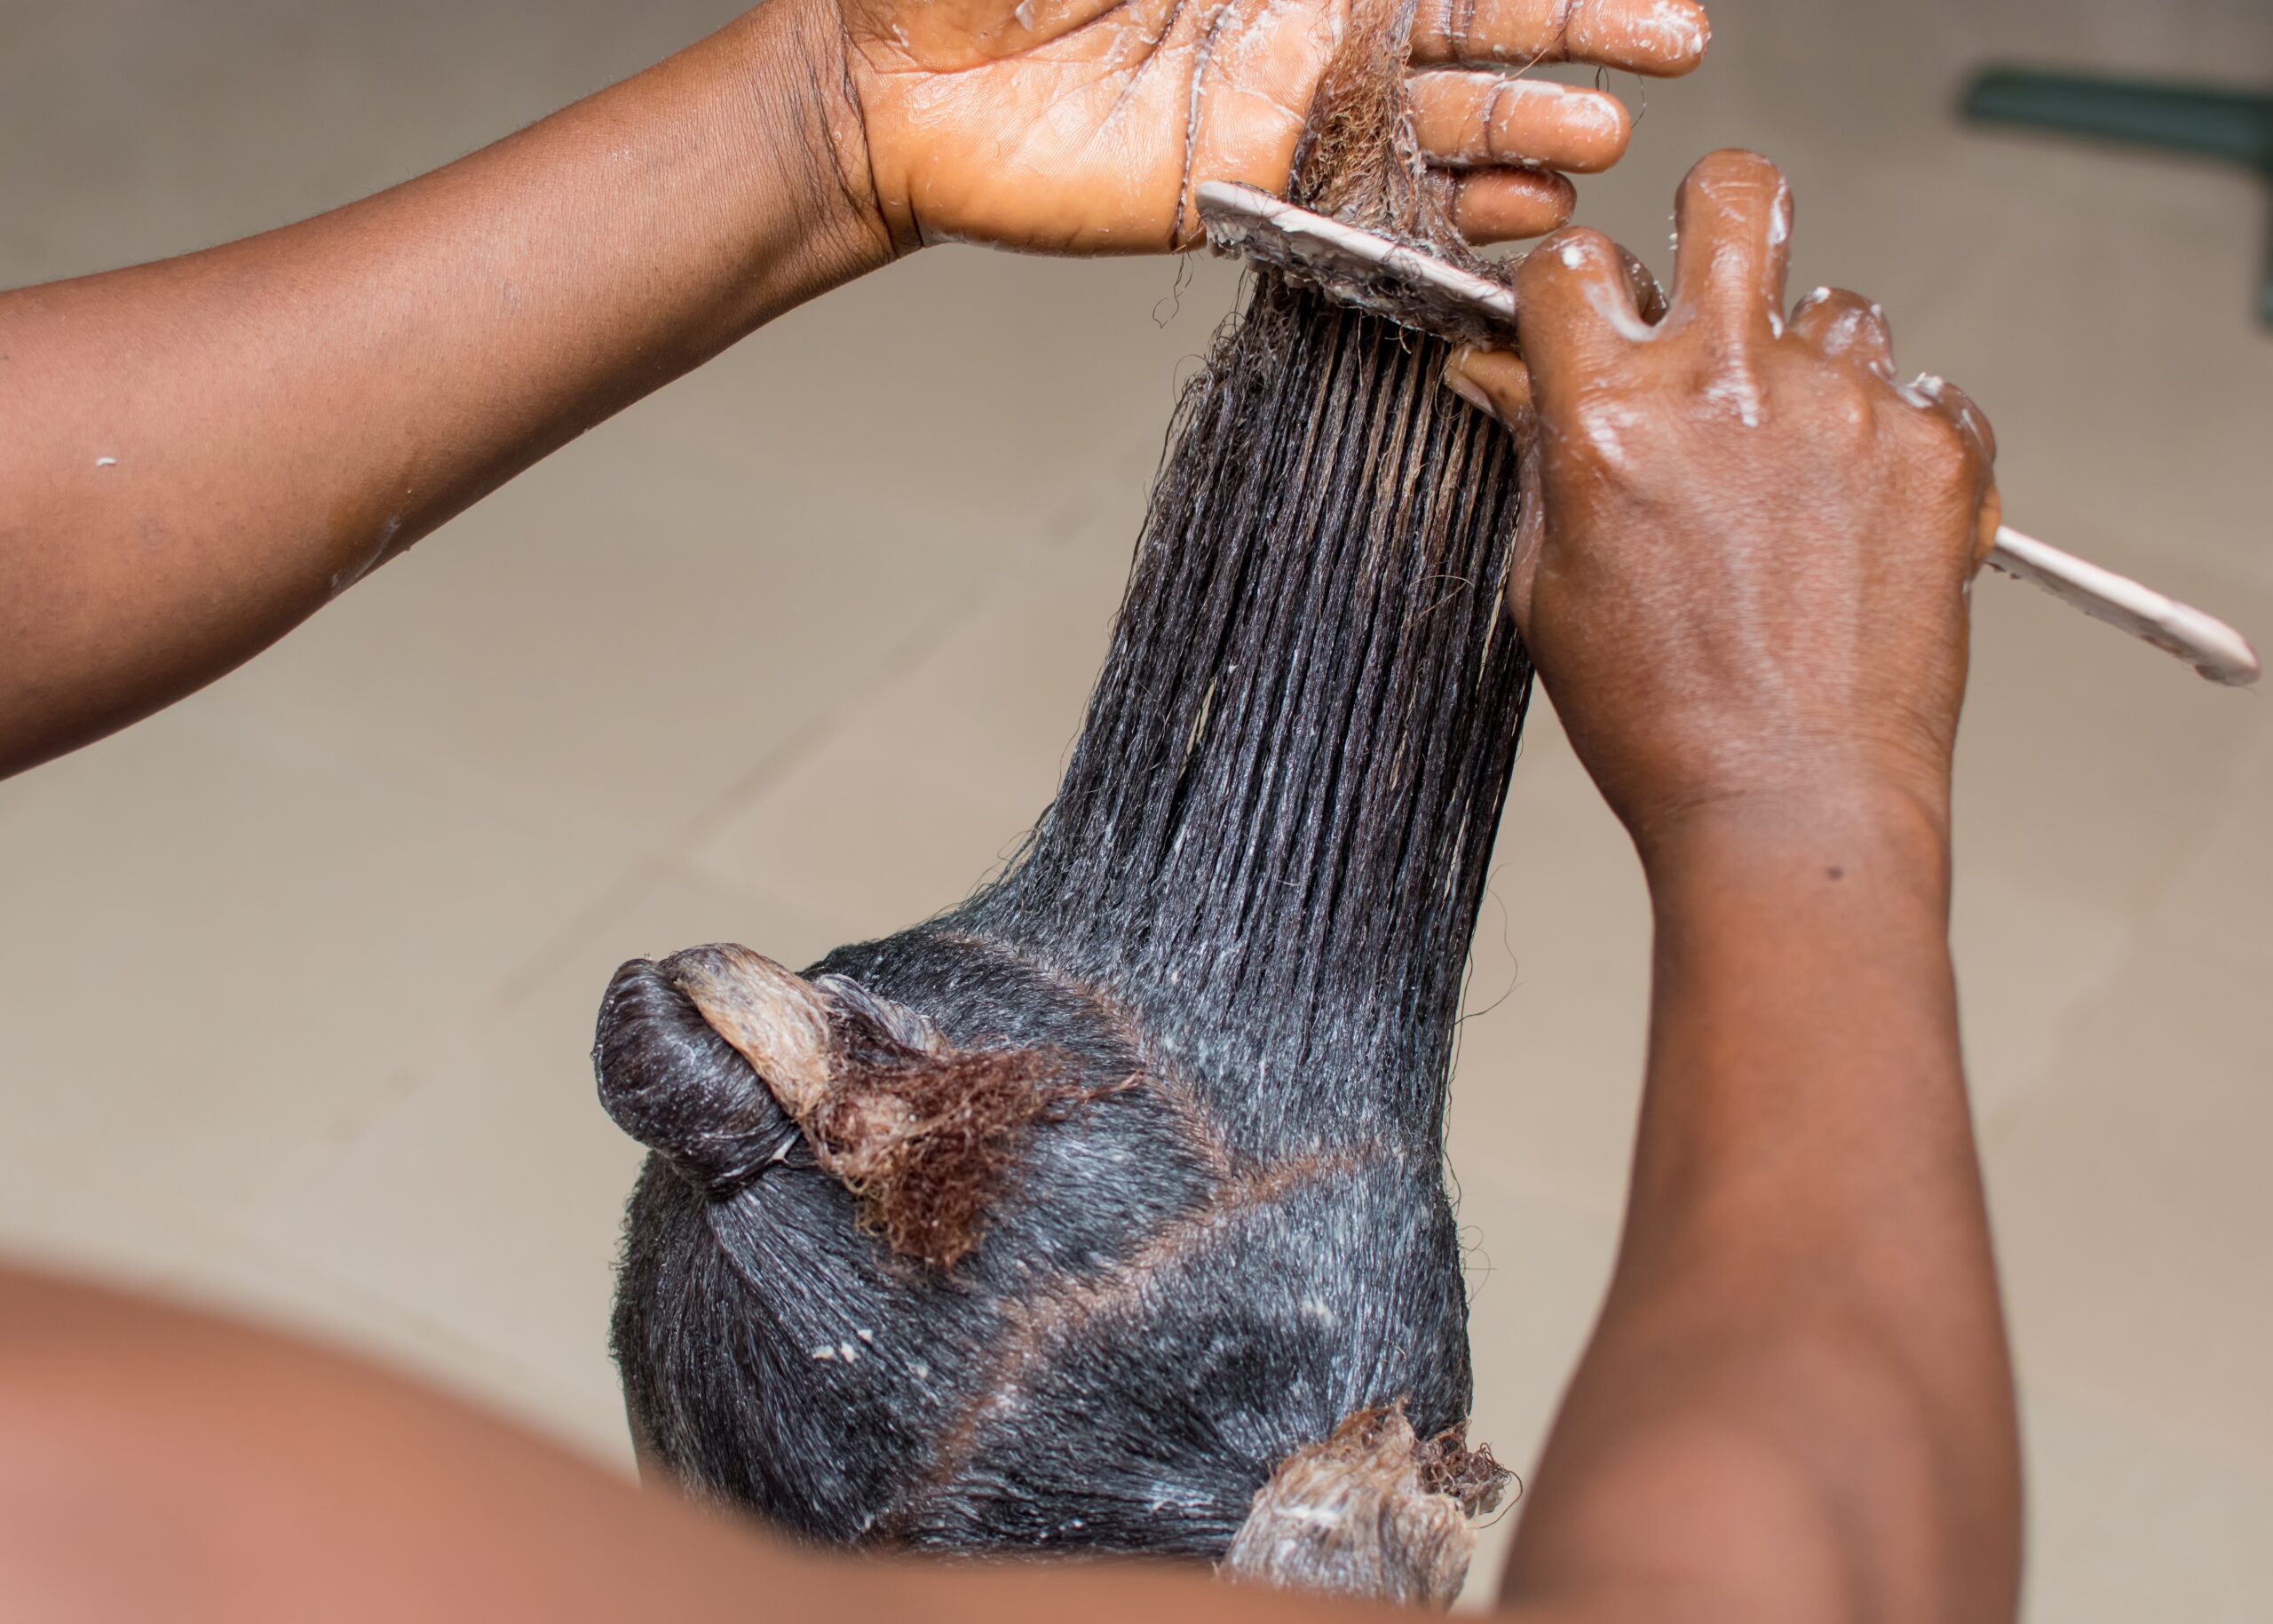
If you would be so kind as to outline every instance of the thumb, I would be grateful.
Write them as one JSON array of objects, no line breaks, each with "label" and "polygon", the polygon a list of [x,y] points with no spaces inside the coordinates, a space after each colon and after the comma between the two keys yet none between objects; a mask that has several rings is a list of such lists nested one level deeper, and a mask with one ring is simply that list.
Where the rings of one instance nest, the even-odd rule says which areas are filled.
[{"label": "thumb", "polygon": [[1509,606],[1518,630],[1528,639],[1532,591],[1544,532],[1544,514],[1539,452],[1540,422],[1533,407],[1530,370],[1515,353],[1464,346],[1455,351],[1446,364],[1443,381],[1458,396],[1508,427],[1517,438],[1519,482],[1517,530],[1508,588]]}]

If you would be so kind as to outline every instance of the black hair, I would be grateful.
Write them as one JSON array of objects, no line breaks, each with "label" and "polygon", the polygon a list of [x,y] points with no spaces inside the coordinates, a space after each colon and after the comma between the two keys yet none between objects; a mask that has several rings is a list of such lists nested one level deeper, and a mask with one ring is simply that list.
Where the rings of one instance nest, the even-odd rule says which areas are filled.
[{"label": "black hair", "polygon": [[642,1458],[688,1486],[816,1542],[948,1551],[1179,1553],[1249,1575],[1401,1598],[1448,1601],[1467,1565],[1467,1517],[1494,1501],[1505,1475],[1464,1438],[1471,1393],[1461,1255],[1441,1145],[1461,986],[1531,677],[1504,603],[1518,483],[1511,439],[1438,385],[1445,348],[1263,273],[1182,400],[1106,661],[1058,795],[999,879],[955,908],[890,939],[841,947],[799,976],[743,947],[711,947],[622,967],[602,1004],[596,1059],[604,1105],[653,1152],[631,1200],[612,1335]]},{"label": "black hair", "polygon": [[[1459,1436],[1471,1398],[1460,1253],[1440,1153],[1460,985],[1529,682],[1528,664],[1502,606],[1517,482],[1507,436],[1437,385],[1443,348],[1265,277],[1186,394],[1105,669],[1059,794],[1002,878],[958,908],[893,938],[838,949],[801,978],[728,948],[625,965],[603,1004],[597,1061],[606,1108],[656,1152],[632,1201],[614,1335],[642,1448],[679,1479],[812,1539],[967,1549],[1145,1550],[1221,1558],[1276,1470],[1360,1414],[1400,1406],[1421,1440]],[[855,1166],[876,1145],[928,1152],[934,1165],[913,1184]]]}]

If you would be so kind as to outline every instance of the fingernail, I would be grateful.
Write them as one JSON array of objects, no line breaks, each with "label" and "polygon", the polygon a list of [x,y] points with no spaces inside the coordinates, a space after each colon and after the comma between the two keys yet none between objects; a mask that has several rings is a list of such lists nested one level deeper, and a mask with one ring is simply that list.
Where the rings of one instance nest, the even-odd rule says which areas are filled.
[{"label": "fingernail", "polygon": [[1443,381],[1446,387],[1466,402],[1495,421],[1504,422],[1496,405],[1491,397],[1460,368],[1460,357],[1457,353],[1447,365],[1443,375]]}]

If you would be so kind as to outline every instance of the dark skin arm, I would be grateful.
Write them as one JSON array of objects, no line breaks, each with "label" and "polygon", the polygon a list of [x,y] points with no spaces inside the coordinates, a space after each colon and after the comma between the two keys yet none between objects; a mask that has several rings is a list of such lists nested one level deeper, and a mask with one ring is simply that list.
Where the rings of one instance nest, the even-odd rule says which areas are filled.
[{"label": "dark skin arm", "polygon": [[1950,764],[1967,668],[1967,593],[1997,522],[1988,424],[1959,392],[1933,379],[1897,385],[1883,317],[1856,295],[1820,292],[1782,317],[1791,205],[1781,175],[1757,155],[1723,152],[1699,163],[1680,194],[1678,284],[1666,321],[1643,326],[1608,242],[1585,232],[1552,237],[1525,262],[1518,289],[1525,355],[1458,358],[1456,380],[1530,440],[1544,523],[1526,537],[1513,602],[1577,752],[1636,842],[1654,905],[1653,999],[1646,1089],[1625,1233],[1611,1295],[1540,1464],[1505,1581],[1509,1603],[1596,1618],[1775,1620],[2009,1619],[2017,1602],[2020,1485],[2010,1372],[1960,1058],[1948,933]]},{"label": "dark skin arm", "polygon": [[[1879,318],[1852,295],[1814,298],[1781,321],[1782,181],[1762,159],[1723,153],[1701,164],[1683,192],[1683,257],[1672,313],[1653,334],[1635,317],[1612,250],[1585,234],[1551,242],[1524,271],[1525,368],[1509,356],[1467,356],[1455,384],[1532,440],[1538,482],[1514,602],[1572,740],[1641,851],[1657,911],[1656,975],[1648,1085],[1628,1224],[1608,1303],[1531,1484],[1502,1611],[1555,1624],[2009,1619],[2018,1585],[2018,1468],[2009,1373],[1965,1097],[1946,944],[1949,762],[1965,671],[1967,589],[1994,517],[1987,426],[1955,391],[1898,389]],[[1203,1624],[1391,1616],[1149,1571],[993,1565],[953,1568],[805,1555],[630,1485],[406,1383],[273,1337],[30,1276],[0,1278],[0,1591],[41,1619],[717,1619],[1180,1620]]]},{"label": "dark skin arm", "polygon": [[[1352,0],[1233,0],[1207,11],[1166,0],[773,0],[677,57],[443,170],[315,219],[200,254],[0,296],[0,775],[24,769],[147,715],[247,660],[357,580],[552,450],[796,305],[925,242],[951,238],[1047,252],[1160,252],[1192,245],[1191,184],[1217,178],[1284,186],[1296,138]],[[1506,0],[1473,10],[1423,6],[1412,85],[1422,145],[1454,177],[1461,221],[1482,242],[1539,234],[1567,218],[1572,187],[1556,170],[1601,170],[1623,153],[1629,121],[1616,99],[1595,91],[1508,82],[1467,64],[1572,59],[1664,74],[1687,72],[1705,48],[1703,13],[1683,0]]]},{"label": "dark skin arm", "polygon": [[667,63],[441,170],[306,223],[185,257],[0,296],[0,773],[23,769],[140,717],[242,663],[363,575],[546,454],[780,313],[884,257],[828,168],[828,104],[786,69],[818,46],[816,9],[792,4],[754,14]]}]

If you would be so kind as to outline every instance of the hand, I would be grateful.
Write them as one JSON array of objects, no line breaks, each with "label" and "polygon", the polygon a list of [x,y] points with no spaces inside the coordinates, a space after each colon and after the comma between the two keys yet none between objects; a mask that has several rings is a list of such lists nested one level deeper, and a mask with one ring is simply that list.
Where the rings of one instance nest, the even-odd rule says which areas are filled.
[{"label": "hand", "polygon": [[1994,443],[1988,423],[1961,392],[1934,377],[1897,384],[1888,329],[1879,307],[1851,293],[1818,290],[1782,320],[1792,207],[1784,177],[1763,157],[1723,151],[1700,161],[1680,189],[1676,286],[1662,322],[1644,324],[1612,243],[1591,232],[1560,233],[1526,257],[1516,279],[1523,360],[1487,352],[1455,355],[1447,380],[1528,440],[1526,501],[1511,606],[1580,757],[1638,841],[1699,806],[1760,794],[1894,788],[1946,823],[1949,764],[1966,675],[1968,584],[1995,535]]},{"label": "hand", "polygon": [[[847,71],[867,150],[843,165],[872,186],[874,207],[897,247],[955,238],[1045,253],[1153,252],[1192,248],[1201,239],[1191,192],[1202,180],[1242,181],[1282,193],[1312,99],[1350,16],[1353,0],[835,0],[842,10]],[[1702,57],[1709,30],[1697,0],[1421,0],[1410,52],[1416,135],[1432,162],[1458,171],[1456,220],[1473,242],[1535,236],[1568,218],[1573,191],[1559,171],[1596,172],[1622,155],[1630,128],[1624,107],[1605,93],[1507,75],[1538,61],[1578,61],[1667,76],[1689,72]]]}]

